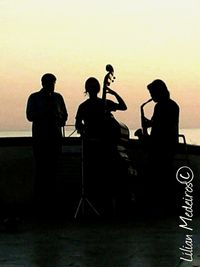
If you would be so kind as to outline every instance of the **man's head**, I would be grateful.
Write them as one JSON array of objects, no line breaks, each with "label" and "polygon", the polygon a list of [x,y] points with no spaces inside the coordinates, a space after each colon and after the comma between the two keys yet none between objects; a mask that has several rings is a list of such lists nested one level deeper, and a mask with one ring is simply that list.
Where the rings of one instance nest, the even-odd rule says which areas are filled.
[{"label": "man's head", "polygon": [[49,73],[47,73],[43,75],[41,79],[41,81],[43,88],[49,92],[50,93],[52,93],[53,92],[55,88],[56,78],[53,74]]},{"label": "man's head", "polygon": [[97,95],[100,91],[100,85],[99,81],[95,78],[93,77],[91,77],[87,79],[85,83],[85,91],[87,94],[88,92],[90,96],[97,96]]},{"label": "man's head", "polygon": [[162,80],[158,79],[155,80],[151,83],[148,85],[147,86],[147,87],[154,102],[158,102],[165,99],[169,99],[170,95],[166,85]]}]

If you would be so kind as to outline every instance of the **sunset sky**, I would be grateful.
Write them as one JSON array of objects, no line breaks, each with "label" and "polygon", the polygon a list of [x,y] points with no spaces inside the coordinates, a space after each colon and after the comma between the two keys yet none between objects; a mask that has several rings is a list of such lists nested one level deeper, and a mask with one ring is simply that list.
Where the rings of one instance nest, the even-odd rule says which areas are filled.
[{"label": "sunset sky", "polygon": [[[78,105],[87,98],[84,95],[84,82],[88,77],[93,76],[97,77],[101,83],[106,73],[105,68],[106,64],[112,64],[115,70],[116,80],[111,86],[123,97],[128,107],[128,111],[116,113],[116,117],[130,128],[137,129],[140,125],[140,117],[139,108],[142,103],[150,98],[145,85],[157,78],[164,79],[171,93],[171,97],[178,102],[181,110],[180,123],[180,128],[200,128],[200,0],[73,0],[0,0],[0,16],[1,38],[0,42],[1,56],[0,88],[1,92],[0,103],[0,131],[15,130],[30,130],[31,124],[26,120],[25,112],[28,96],[41,88],[40,81],[41,76],[47,72],[54,73],[57,77],[56,90],[63,94],[69,113],[69,123],[73,125]],[[147,115],[151,116],[153,105],[149,104],[146,110]]]}]

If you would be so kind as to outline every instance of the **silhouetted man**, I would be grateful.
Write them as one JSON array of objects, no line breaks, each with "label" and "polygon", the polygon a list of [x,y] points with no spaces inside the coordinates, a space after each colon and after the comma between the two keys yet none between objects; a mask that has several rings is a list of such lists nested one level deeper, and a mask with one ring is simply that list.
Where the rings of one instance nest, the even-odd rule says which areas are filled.
[{"label": "silhouetted man", "polygon": [[170,99],[170,94],[165,83],[161,80],[157,79],[150,83],[147,87],[151,96],[153,100],[156,104],[154,110],[151,120],[147,120],[147,124],[151,127],[150,140],[149,163],[149,178],[150,188],[152,189],[150,198],[155,198],[154,203],[158,204],[162,199],[165,204],[170,203],[170,198],[173,198],[169,194],[169,192],[174,192],[175,181],[175,177],[173,175],[173,162],[177,147],[178,143],[179,121],[179,107],[176,102]]},{"label": "silhouetted man", "polygon": [[54,92],[55,88],[56,78],[53,74],[47,73],[42,76],[41,80],[42,86],[41,90],[30,95],[28,100],[26,113],[27,115],[27,119],[32,122],[33,149],[36,165],[35,192],[36,198],[41,201],[49,202],[52,197],[52,200],[54,196],[53,194],[55,186],[55,174],[58,157],[61,151],[62,128],[65,124],[68,116],[65,104],[62,96],[58,93]]},{"label": "silhouetted man", "polygon": [[86,186],[87,192],[92,193],[95,198],[98,194],[102,198],[107,194],[111,194],[110,190],[113,185],[112,180],[116,179],[112,176],[116,176],[112,172],[117,168],[114,165],[116,154],[116,150],[115,135],[117,135],[117,123],[115,123],[111,113],[112,111],[121,110],[126,110],[127,108],[125,103],[121,97],[117,93],[106,87],[107,94],[115,96],[117,102],[108,99],[104,100],[98,97],[98,93],[100,92],[100,85],[98,80],[92,76],[85,82],[85,93],[89,94],[89,98],[79,105],[76,116],[76,128],[81,135],[84,141],[84,165],[86,180]]},{"label": "silhouetted man", "polygon": [[170,99],[170,95],[168,90],[165,84],[162,80],[156,80],[147,86],[147,87],[154,102],[156,102],[153,115],[150,122],[151,130],[151,141],[156,153],[162,152],[162,151],[170,157],[172,157],[175,153],[178,141],[179,117],[179,108],[176,102]]}]

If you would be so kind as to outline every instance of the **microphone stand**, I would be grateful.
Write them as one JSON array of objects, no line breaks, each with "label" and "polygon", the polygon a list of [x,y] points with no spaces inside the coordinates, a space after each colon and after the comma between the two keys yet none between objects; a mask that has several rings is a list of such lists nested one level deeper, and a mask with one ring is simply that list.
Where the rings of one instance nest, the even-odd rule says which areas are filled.
[{"label": "microphone stand", "polygon": [[76,219],[81,207],[82,207],[82,214],[86,213],[85,212],[85,203],[88,204],[88,205],[94,212],[95,213],[99,216],[100,216],[99,212],[98,212],[88,199],[86,196],[85,191],[85,184],[84,177],[85,179],[84,170],[84,139],[82,136],[82,140],[81,144],[82,148],[81,155],[81,166],[82,170],[81,175],[81,197],[77,208],[75,213],[74,218]]}]

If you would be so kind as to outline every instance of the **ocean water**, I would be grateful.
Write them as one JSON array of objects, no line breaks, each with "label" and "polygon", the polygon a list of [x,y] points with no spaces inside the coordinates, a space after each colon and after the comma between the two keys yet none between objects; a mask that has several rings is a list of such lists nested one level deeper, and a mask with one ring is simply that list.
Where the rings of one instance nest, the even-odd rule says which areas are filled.
[{"label": "ocean water", "polygon": [[[184,135],[188,144],[200,145],[200,128],[193,128],[189,129],[189,128],[187,129],[180,129],[179,133]],[[31,135],[31,131],[0,131],[0,137],[30,137]],[[78,137],[79,135],[72,126],[68,126],[70,127],[66,127],[65,132],[65,136],[67,137],[69,136]],[[134,134],[135,130],[136,129],[132,129],[131,131],[130,129],[130,138],[135,138]]]},{"label": "ocean water", "polygon": [[193,128],[191,129],[181,129],[179,132],[185,136],[186,140],[187,143],[189,144],[200,145],[200,128]]}]

